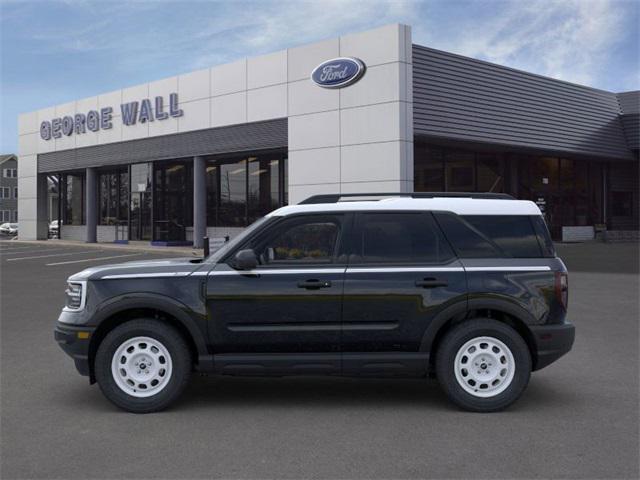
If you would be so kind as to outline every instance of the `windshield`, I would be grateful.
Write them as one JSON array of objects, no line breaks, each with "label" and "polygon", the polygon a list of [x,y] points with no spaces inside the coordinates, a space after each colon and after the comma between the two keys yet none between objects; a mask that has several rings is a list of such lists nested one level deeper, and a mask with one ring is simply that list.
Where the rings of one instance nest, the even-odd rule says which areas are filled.
[{"label": "windshield", "polygon": [[238,245],[242,243],[245,239],[269,220],[269,217],[262,217],[254,222],[239,234],[214,252],[212,252],[206,260],[207,262],[216,263],[230,251]]}]

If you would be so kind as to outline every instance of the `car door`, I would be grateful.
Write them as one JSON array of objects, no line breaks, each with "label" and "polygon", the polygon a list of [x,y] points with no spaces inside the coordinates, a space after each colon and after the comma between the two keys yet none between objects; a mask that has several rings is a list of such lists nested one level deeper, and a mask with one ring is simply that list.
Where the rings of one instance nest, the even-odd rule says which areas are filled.
[{"label": "car door", "polygon": [[[236,249],[253,248],[259,259],[258,267],[250,271],[236,271],[228,262],[218,264],[208,275],[206,292],[209,321],[210,343],[216,353],[294,354],[311,353],[334,354],[330,362],[316,361],[319,369],[339,370],[340,330],[342,297],[346,257],[339,254],[346,224],[344,215],[306,214],[287,217],[277,222],[254,239]],[[307,361],[298,357],[283,363],[293,368]]]},{"label": "car door", "polygon": [[356,214],[351,244],[351,253],[345,278],[343,312],[343,369],[345,373],[382,373],[413,374],[426,368],[426,352],[420,352],[421,341],[432,319],[447,306],[460,301],[465,302],[467,289],[464,269],[452,250],[430,212],[365,212]]}]

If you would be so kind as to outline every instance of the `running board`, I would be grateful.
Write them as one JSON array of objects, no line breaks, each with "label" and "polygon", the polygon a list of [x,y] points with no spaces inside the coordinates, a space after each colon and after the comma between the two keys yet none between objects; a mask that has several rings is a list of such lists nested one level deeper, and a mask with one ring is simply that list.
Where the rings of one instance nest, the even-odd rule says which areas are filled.
[{"label": "running board", "polygon": [[346,352],[342,353],[263,353],[241,354],[230,353],[200,356],[196,370],[205,373],[212,373],[225,375],[268,376],[307,375],[332,375],[386,377],[421,377],[427,374],[429,362],[429,354],[424,352],[383,352],[367,353]]}]

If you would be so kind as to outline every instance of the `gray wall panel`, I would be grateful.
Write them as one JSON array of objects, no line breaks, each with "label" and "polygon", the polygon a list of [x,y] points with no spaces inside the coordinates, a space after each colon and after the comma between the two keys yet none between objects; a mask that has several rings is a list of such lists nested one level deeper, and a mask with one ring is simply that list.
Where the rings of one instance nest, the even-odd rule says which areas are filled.
[{"label": "gray wall panel", "polygon": [[413,45],[414,131],[416,135],[453,139],[584,155],[624,159],[633,159],[623,132],[618,99],[614,93],[568,83],[449,53]]},{"label": "gray wall panel", "polygon": [[635,150],[640,150],[640,114],[635,114],[626,114],[621,116],[621,120],[623,128],[627,142],[629,148]]},{"label": "gray wall panel", "polygon": [[134,163],[167,159],[276,148],[288,148],[287,118],[274,120],[161,136],[55,152],[38,154],[38,172],[45,173],[93,167]]},{"label": "gray wall panel", "polygon": [[636,150],[640,149],[640,91],[632,91],[628,92],[617,93],[617,96],[622,114],[621,119],[624,132],[629,148]]},{"label": "gray wall panel", "polygon": [[640,114],[640,91],[630,91],[628,92],[617,93],[617,97],[623,114]]}]

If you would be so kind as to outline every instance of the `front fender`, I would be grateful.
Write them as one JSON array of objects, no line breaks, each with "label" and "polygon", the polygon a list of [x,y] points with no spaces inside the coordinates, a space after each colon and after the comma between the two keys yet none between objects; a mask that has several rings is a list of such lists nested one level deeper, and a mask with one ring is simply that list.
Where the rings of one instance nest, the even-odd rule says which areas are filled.
[{"label": "front fender", "polygon": [[184,304],[174,299],[165,296],[147,292],[129,293],[110,298],[99,305],[92,321],[99,329],[102,322],[116,314],[129,310],[147,308],[161,311],[175,318],[189,333],[196,347],[199,356],[208,355],[206,339],[207,335],[207,320],[206,315],[196,313]]}]

